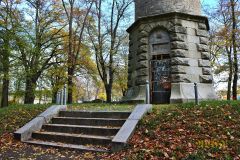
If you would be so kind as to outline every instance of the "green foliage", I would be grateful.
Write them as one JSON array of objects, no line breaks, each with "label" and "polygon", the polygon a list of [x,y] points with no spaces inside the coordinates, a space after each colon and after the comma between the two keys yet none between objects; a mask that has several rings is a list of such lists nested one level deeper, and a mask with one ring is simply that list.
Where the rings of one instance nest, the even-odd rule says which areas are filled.
[{"label": "green foliage", "polygon": [[24,125],[39,114],[45,110],[50,106],[48,105],[11,105],[13,106],[8,106],[10,107],[0,109],[0,136],[4,133],[9,132],[13,132]]}]

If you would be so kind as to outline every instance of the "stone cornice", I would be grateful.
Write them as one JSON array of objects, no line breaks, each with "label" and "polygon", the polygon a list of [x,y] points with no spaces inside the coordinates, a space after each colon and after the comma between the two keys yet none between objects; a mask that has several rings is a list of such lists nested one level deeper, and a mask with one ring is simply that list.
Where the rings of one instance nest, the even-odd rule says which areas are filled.
[{"label": "stone cornice", "polygon": [[192,15],[184,13],[174,12],[169,13],[163,14],[150,16],[146,17],[142,17],[136,20],[127,30],[128,33],[131,32],[134,28],[142,23],[149,21],[153,21],[161,19],[166,19],[166,20],[174,18],[180,18],[186,20],[200,20],[204,21],[206,25],[208,30],[210,29],[209,24],[208,18],[206,16]]}]

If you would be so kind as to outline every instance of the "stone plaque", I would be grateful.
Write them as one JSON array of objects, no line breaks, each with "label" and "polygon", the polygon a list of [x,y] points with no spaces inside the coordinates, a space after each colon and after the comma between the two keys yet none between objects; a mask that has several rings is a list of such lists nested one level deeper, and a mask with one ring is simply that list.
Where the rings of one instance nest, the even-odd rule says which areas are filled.
[{"label": "stone plaque", "polygon": [[150,51],[152,55],[163,54],[169,54],[170,50],[170,43],[169,43],[170,41],[169,34],[163,30],[157,30],[155,31],[151,34],[149,38],[150,46]]},{"label": "stone plaque", "polygon": [[170,49],[170,45],[168,44],[152,44],[152,54],[169,54]]}]

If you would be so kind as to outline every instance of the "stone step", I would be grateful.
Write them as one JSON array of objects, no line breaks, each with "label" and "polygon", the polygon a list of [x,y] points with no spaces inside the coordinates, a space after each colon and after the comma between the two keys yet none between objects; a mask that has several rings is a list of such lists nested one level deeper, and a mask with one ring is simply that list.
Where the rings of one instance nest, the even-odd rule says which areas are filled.
[{"label": "stone step", "polygon": [[60,111],[59,116],[62,117],[74,117],[91,118],[109,118],[122,119],[126,119],[130,116],[131,112],[111,112],[103,111],[97,112],[81,111]]},{"label": "stone step", "polygon": [[65,133],[82,134],[90,135],[107,136],[113,136],[117,134],[117,133],[120,129],[120,127],[116,127],[110,128],[106,126],[99,126],[101,127],[95,126],[89,126],[77,125],[73,125],[55,124],[47,124],[42,126],[42,130],[46,131],[47,132],[56,132]]},{"label": "stone step", "polygon": [[121,127],[123,125],[126,120],[127,119],[114,119],[98,118],[84,118],[68,117],[56,117],[52,119],[52,124],[60,124],[77,125],[81,125],[98,126],[104,126]]},{"label": "stone step", "polygon": [[99,148],[95,147],[92,147],[81,145],[68,144],[56,142],[49,142],[41,141],[33,139],[27,141],[23,141],[23,142],[35,145],[40,145],[52,147],[62,148],[71,149],[83,151],[98,152],[110,152],[110,150],[106,149]]},{"label": "stone step", "polygon": [[32,138],[38,140],[52,142],[57,142],[69,144],[80,145],[90,145],[88,144],[95,145],[99,145],[106,146],[110,145],[111,141],[113,137],[107,136],[95,136],[91,135],[75,134],[64,133],[50,132],[33,132],[32,134]]}]

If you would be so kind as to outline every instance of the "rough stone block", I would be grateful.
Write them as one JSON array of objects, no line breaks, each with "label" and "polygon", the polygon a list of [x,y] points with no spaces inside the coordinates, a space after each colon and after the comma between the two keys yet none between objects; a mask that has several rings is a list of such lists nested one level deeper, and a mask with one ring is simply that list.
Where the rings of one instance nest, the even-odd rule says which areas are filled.
[{"label": "rough stone block", "polygon": [[205,37],[200,37],[200,43],[203,44],[207,45],[209,41],[209,39]]},{"label": "rough stone block", "polygon": [[191,36],[196,36],[196,29],[194,28],[187,28],[187,34]]},{"label": "rough stone block", "polygon": [[207,27],[205,23],[198,23],[198,28],[202,30],[207,30]]},{"label": "rough stone block", "polygon": [[147,32],[150,32],[152,30],[152,26],[148,25],[145,25],[144,29],[143,30]]},{"label": "rough stone block", "polygon": [[172,50],[171,53],[171,57],[186,57],[187,53],[187,51],[186,50],[178,49],[174,49],[176,50]]},{"label": "rough stone block", "polygon": [[195,67],[199,67],[199,64],[198,59],[193,58],[189,58],[189,66]]},{"label": "rough stone block", "polygon": [[159,28],[164,27],[168,26],[169,21],[159,21],[155,23],[157,25],[154,27],[161,27]]},{"label": "rough stone block", "polygon": [[187,29],[185,27],[179,26],[175,26],[173,32],[178,33],[187,34]]},{"label": "rough stone block", "polygon": [[141,32],[145,32],[144,27],[145,29],[145,24],[142,24],[138,27],[140,33]]},{"label": "rough stone block", "polygon": [[207,45],[201,44],[199,44],[197,45],[198,51],[203,52],[208,52],[209,51],[209,47]]},{"label": "rough stone block", "polygon": [[137,68],[137,69],[146,68],[148,68],[148,61],[140,61],[139,63],[138,61]]},{"label": "rough stone block", "polygon": [[190,83],[191,82],[191,78],[190,80],[189,77],[185,74],[172,74],[172,81],[173,83],[177,83],[181,82]]},{"label": "rough stone block", "polygon": [[146,60],[148,60],[148,55],[145,53],[138,55],[137,58],[138,62]]},{"label": "rough stone block", "polygon": [[202,68],[203,75],[211,75],[211,71],[212,73],[211,68],[208,68],[204,67],[205,68]]},{"label": "rough stone block", "polygon": [[182,58],[176,57],[171,59],[171,64],[172,66],[176,65],[189,66],[189,59],[185,58]]},{"label": "rough stone block", "polygon": [[148,77],[146,76],[141,76],[137,78],[135,82],[137,85],[145,85],[147,80],[148,80]]},{"label": "rough stone block", "polygon": [[140,32],[139,33],[139,37],[141,38],[148,37],[148,35],[149,33],[143,30]]},{"label": "rough stone block", "polygon": [[196,33],[197,36],[204,37],[209,37],[209,35],[208,31],[204,30],[197,30]]},{"label": "rough stone block", "polygon": [[182,23],[184,27],[197,29],[198,27],[198,23],[197,23],[193,21],[186,20],[182,20]]},{"label": "rough stone block", "polygon": [[149,73],[147,68],[143,68],[145,69],[141,69],[137,70],[137,76],[139,77],[144,76],[148,76],[148,72]]},{"label": "rough stone block", "polygon": [[171,69],[171,73],[174,74],[186,74],[185,67],[186,66],[172,66]]},{"label": "rough stone block", "polygon": [[168,24],[170,24],[176,26],[182,26],[182,20],[180,19],[175,18],[175,19],[168,20]]},{"label": "rough stone block", "polygon": [[143,45],[139,47],[137,51],[137,53],[138,55],[143,53],[147,53],[148,51],[148,46],[147,45]]},{"label": "rough stone block", "polygon": [[206,52],[201,52],[201,55],[202,59],[209,60],[210,60],[210,53]]},{"label": "rough stone block", "polygon": [[175,19],[171,22],[176,26],[183,26],[183,20],[179,19]]},{"label": "rough stone block", "polygon": [[201,59],[197,62],[199,62],[199,67],[210,67],[210,61],[208,60],[203,60]]},{"label": "rough stone block", "polygon": [[210,75],[200,75],[200,82],[203,83],[212,83],[213,81],[213,77]]},{"label": "rough stone block", "polygon": [[202,68],[201,67],[191,66],[187,66],[189,67],[185,67],[186,74],[193,75],[202,75]]},{"label": "rough stone block", "polygon": [[171,49],[179,49],[188,50],[188,45],[186,43],[180,42],[171,42]]},{"label": "rough stone block", "polygon": [[198,43],[196,44],[200,43],[199,37],[197,36],[187,35],[187,41],[190,43]]},{"label": "rough stone block", "polygon": [[144,45],[148,45],[148,38],[141,38],[139,42],[140,47],[141,46]]},{"label": "rough stone block", "polygon": [[188,57],[189,58],[198,59],[202,59],[201,54],[201,53],[196,50],[189,50],[187,58]]},{"label": "rough stone block", "polygon": [[154,27],[155,29],[157,25],[156,23],[150,23],[149,26],[151,29],[151,31]]},{"label": "rough stone block", "polygon": [[170,35],[171,41],[178,41],[185,42],[186,38],[186,35],[183,34],[173,33]]},{"label": "rough stone block", "polygon": [[188,46],[189,50],[190,51],[195,51],[196,52],[197,51],[197,47],[196,43],[189,42],[188,45],[189,43],[189,48]]}]

